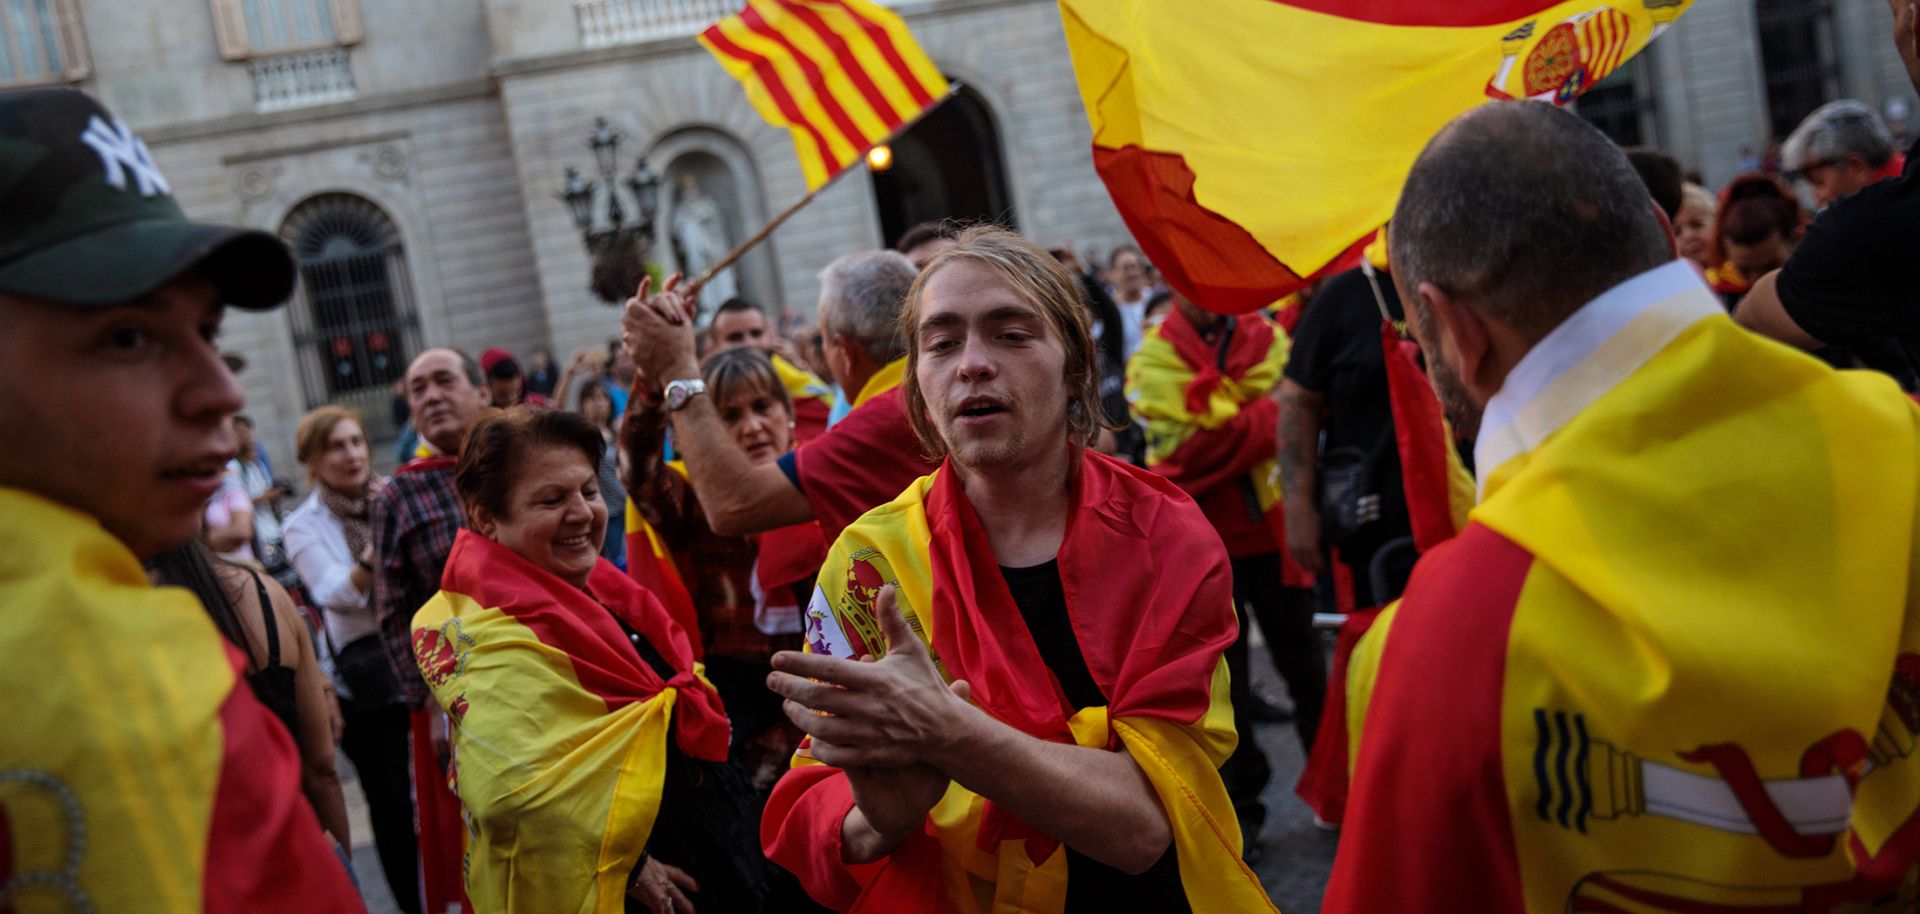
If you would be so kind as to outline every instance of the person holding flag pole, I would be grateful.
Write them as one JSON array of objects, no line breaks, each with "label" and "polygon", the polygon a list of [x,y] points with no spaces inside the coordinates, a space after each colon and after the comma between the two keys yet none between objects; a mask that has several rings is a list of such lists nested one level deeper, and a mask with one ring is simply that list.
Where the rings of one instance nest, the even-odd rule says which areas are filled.
[{"label": "person holding flag pole", "polygon": [[661,384],[673,426],[675,445],[715,534],[738,537],[817,520],[829,539],[865,511],[893,497],[930,466],[915,450],[898,389],[905,367],[893,323],[915,270],[904,258],[890,252],[860,252],[835,260],[822,275],[821,330],[831,372],[842,390],[854,394],[854,408],[839,424],[776,464],[752,466],[725,432],[698,372],[692,328],[692,302],[703,282],[727,267],[859,162],[867,151],[896,137],[956,91],[920,49],[897,15],[864,0],[751,0],[741,12],[706,29],[699,39],[743,85],[751,102],[769,123],[790,128],[810,192],[687,284],[676,274],[657,289],[645,278],[623,315],[623,339],[642,375]]}]

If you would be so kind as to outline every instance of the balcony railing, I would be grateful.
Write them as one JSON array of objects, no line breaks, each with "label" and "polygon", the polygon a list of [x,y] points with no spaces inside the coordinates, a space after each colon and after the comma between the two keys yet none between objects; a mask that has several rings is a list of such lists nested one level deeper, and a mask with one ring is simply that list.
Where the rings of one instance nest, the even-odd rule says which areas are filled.
[{"label": "balcony railing", "polygon": [[575,10],[582,45],[589,48],[603,47],[696,33],[713,22],[737,12],[744,4],[741,0],[575,0]]},{"label": "balcony railing", "polygon": [[344,47],[325,50],[250,60],[248,66],[253,84],[256,110],[262,112],[276,111],[350,100],[358,96],[347,51]]}]

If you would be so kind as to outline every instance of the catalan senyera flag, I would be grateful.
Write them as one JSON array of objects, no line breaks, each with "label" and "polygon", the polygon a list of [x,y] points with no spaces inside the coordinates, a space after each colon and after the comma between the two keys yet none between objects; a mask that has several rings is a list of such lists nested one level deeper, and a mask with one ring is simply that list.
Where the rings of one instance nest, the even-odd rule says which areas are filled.
[{"label": "catalan senyera flag", "polygon": [[90,517],[21,490],[0,488],[0,688],[9,697],[0,715],[0,887],[0,910],[11,912],[125,911],[222,912],[270,911],[363,912],[358,894],[300,789],[300,760],[287,730],[256,700],[241,674],[246,660],[224,640],[195,596],[179,588],[153,588],[134,555]]},{"label": "catalan senyera flag", "polygon": [[1349,688],[1355,767],[1342,838],[1324,909],[1332,914],[1371,912],[1608,912],[1704,914],[1913,910],[1920,849],[1920,616],[1916,606],[1916,518],[1920,518],[1920,411],[1883,375],[1840,371],[1736,327],[1689,266],[1677,261],[1635,280],[1640,293],[1591,314],[1590,339],[1526,401],[1490,407],[1477,450],[1485,490],[1467,529],[1423,558],[1402,601],[1384,612],[1354,652]]},{"label": "catalan senyera flag", "polygon": [[[475,910],[505,914],[563,912],[618,914],[624,910],[626,888],[659,813],[668,738],[693,758],[725,760],[730,731],[718,697],[694,659],[691,642],[658,601],[605,559],[600,561],[587,581],[590,595],[497,543],[462,529],[448,560],[439,592],[413,618],[413,646],[422,674],[451,723],[452,780],[467,823],[467,893]],[[620,621],[647,640],[676,673],[665,680],[635,651]]]},{"label": "catalan senyera flag", "polygon": [[915,42],[900,16],[867,0],[749,0],[738,14],[713,24],[698,39],[745,88],[749,100],[768,123],[789,128],[809,189],[817,189],[942,98],[950,91],[946,79]]},{"label": "catalan senyera flag", "polygon": [[1315,277],[1353,265],[1367,237],[1388,220],[1413,160],[1430,137],[1454,116],[1490,98],[1535,98],[1564,104],[1615,70],[1683,12],[1692,0],[1222,0],[1060,0],[1069,49],[1092,129],[1095,166],[1142,250],[1176,288],[1204,307],[1232,315],[1271,305]]},{"label": "catalan senyera flag", "polygon": [[[1188,497],[1164,479],[1089,451],[1083,454],[1074,485],[1075,509],[1057,558],[1074,634],[1106,705],[1070,710],[1066,693],[1048,670],[1005,584],[985,533],[948,465],[849,526],[831,549],[807,616],[807,650],[845,656],[858,652],[886,653],[874,606],[882,586],[895,585],[897,604],[948,677],[968,680],[973,702],[997,719],[1039,739],[1112,750],[1125,746],[1158,793],[1172,826],[1180,876],[1191,911],[1273,911],[1259,880],[1242,862],[1238,824],[1217,770],[1236,745],[1223,652],[1236,636],[1228,559],[1207,522]],[[854,802],[844,773],[806,757],[804,744],[793,769],[777,783],[762,820],[762,841],[770,858],[794,873],[815,898],[841,911],[997,914],[1059,912],[1068,890],[1067,855],[1056,840],[1031,828],[1007,810],[955,783],[917,831],[883,861],[855,867],[843,863],[838,852],[841,823]],[[1161,910],[1152,899],[1142,899],[1142,910]]]}]

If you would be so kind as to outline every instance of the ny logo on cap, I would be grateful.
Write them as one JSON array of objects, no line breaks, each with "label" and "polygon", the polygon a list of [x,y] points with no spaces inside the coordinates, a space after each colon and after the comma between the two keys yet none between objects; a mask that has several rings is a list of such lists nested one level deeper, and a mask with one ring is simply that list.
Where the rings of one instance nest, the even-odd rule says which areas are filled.
[{"label": "ny logo on cap", "polygon": [[141,197],[150,197],[156,194],[170,194],[170,187],[153,161],[145,144],[121,121],[115,119],[111,125],[94,114],[80,139],[98,154],[105,170],[105,181],[115,189],[126,190],[127,171],[132,171]]}]

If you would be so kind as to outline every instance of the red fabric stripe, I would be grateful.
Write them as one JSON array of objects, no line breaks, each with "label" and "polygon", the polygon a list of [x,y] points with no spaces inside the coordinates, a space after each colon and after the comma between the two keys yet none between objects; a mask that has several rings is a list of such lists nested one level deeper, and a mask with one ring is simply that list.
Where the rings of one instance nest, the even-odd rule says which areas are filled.
[{"label": "red fabric stripe", "polygon": [[1416,548],[1426,553],[1455,534],[1447,449],[1453,446],[1442,417],[1442,409],[1434,390],[1414,360],[1409,344],[1403,344],[1391,323],[1382,318],[1381,335],[1397,449],[1401,460],[1403,482]]},{"label": "red fabric stripe", "polygon": [[935,100],[904,60],[889,34],[882,25],[865,17],[844,0],[826,0],[837,5],[860,23],[860,27],[869,37],[921,108],[931,105]]},{"label": "red fabric stripe", "polygon": [[832,408],[832,404],[823,397],[803,397],[793,400],[794,443],[796,447],[807,443],[821,436],[827,430]]},{"label": "red fabric stripe", "polygon": [[813,31],[832,53],[841,68],[875,112],[889,128],[896,128],[905,122],[905,117],[893,107],[854,54],[844,37],[832,28],[802,0],[774,0],[783,8]]},{"label": "red fabric stripe", "polygon": [[204,911],[208,914],[241,914],[262,911],[360,912],[365,908],[300,788],[300,762],[288,731],[256,700],[239,675],[245,661],[229,646],[228,659],[235,669],[234,685],[218,711],[223,750],[213,796],[203,877]]},{"label": "red fabric stripe", "polygon": [[1474,911],[1496,914],[1525,912],[1504,776],[1501,724],[1510,625],[1533,557],[1519,546],[1487,528],[1473,524],[1420,561],[1390,629],[1369,703],[1340,843],[1323,910],[1329,914],[1440,910],[1472,898]]},{"label": "red fabric stripe", "polygon": [[407,474],[445,468],[450,469],[455,466],[457,459],[454,455],[436,455],[425,457],[416,458],[399,467],[395,474]]},{"label": "red fabric stripe", "polygon": [[690,594],[670,557],[657,554],[645,530],[636,530],[626,536],[628,575],[637,584],[658,598],[674,622],[687,634],[695,660],[705,657],[697,612]]},{"label": "red fabric stripe", "polygon": [[757,8],[749,5],[740,12],[739,19],[754,33],[779,45],[801,70],[810,89],[843,139],[855,150],[864,150],[870,144],[863,132],[851,118],[827,84],[826,76],[816,61],[796,47],[787,37],[765,20]]},{"label": "red fabric stripe", "polygon": [[430,736],[430,715],[442,713],[432,706],[413,711],[410,718],[412,769],[419,839],[418,844],[421,872],[421,891],[428,911],[441,912],[456,904],[460,912],[473,912],[464,892],[464,827],[459,800],[441,769]]},{"label": "red fabric stripe", "polygon": [[763,56],[746,51],[733,42],[716,25],[708,28],[702,35],[711,46],[730,57],[751,67],[756,77],[767,90],[781,112],[789,123],[804,130],[808,135],[817,155],[826,167],[828,176],[835,174],[843,168],[831,153],[829,145],[819,128],[801,114],[796,103],[770,62]]},{"label": "red fabric stripe", "polygon": [[1430,0],[1271,0],[1279,4],[1345,18],[1384,25],[1457,27],[1493,25],[1521,20],[1544,11],[1555,5],[1554,0],[1483,0],[1473,3],[1437,3]]},{"label": "red fabric stripe", "polygon": [[1379,615],[1380,607],[1349,610],[1347,618],[1337,634],[1329,680],[1319,725],[1306,765],[1294,791],[1323,821],[1338,825],[1344,820],[1350,780],[1349,733],[1347,722],[1346,677],[1353,650]]}]

